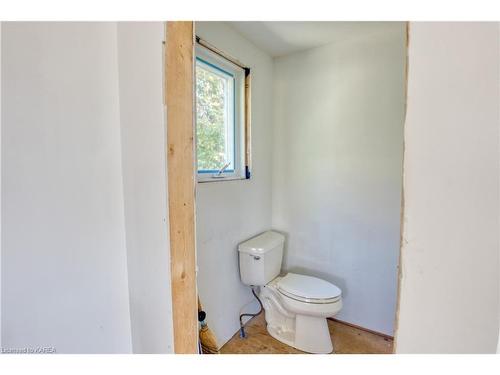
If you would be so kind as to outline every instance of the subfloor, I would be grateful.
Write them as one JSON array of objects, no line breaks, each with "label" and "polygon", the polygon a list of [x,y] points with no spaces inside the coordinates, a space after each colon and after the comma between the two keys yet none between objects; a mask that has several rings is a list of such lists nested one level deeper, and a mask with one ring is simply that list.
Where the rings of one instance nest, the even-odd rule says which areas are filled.
[{"label": "subfloor", "polygon": [[[245,326],[246,339],[239,338],[239,332],[234,335],[221,349],[221,354],[301,354],[305,353],[280,342],[272,337],[267,333],[264,313],[262,313],[248,322]],[[393,345],[393,340],[388,338],[353,327],[339,322],[328,320],[328,324],[334,348],[335,354],[388,354],[392,353]]]}]

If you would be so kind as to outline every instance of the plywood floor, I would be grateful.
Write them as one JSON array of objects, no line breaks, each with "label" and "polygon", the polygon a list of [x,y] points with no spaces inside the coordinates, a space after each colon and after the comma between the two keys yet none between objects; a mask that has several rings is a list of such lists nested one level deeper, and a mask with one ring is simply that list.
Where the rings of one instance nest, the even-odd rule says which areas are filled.
[{"label": "plywood floor", "polygon": [[[221,354],[303,354],[303,352],[282,343],[273,338],[267,333],[264,312],[248,322],[245,327],[247,338],[241,339],[238,331],[221,349]],[[329,320],[328,324],[334,347],[334,352],[338,354],[387,354],[392,353],[393,341],[378,335],[334,321]]]}]

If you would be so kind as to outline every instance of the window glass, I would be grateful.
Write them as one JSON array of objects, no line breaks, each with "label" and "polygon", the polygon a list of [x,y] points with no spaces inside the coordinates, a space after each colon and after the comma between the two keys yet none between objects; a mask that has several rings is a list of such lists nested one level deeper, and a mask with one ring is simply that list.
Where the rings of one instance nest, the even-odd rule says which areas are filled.
[{"label": "window glass", "polygon": [[215,65],[201,59],[197,57],[196,72],[196,125],[198,169],[198,173],[212,173],[217,172],[223,168],[225,173],[233,172],[235,167],[234,152],[234,109],[234,78],[232,74]]}]

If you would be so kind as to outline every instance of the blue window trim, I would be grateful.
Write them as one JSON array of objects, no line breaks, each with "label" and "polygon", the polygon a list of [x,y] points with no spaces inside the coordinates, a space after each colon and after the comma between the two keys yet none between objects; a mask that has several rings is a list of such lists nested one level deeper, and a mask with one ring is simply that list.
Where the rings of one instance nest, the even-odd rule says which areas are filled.
[{"label": "blue window trim", "polygon": [[196,60],[201,62],[221,72],[234,78],[234,76],[232,73],[228,72],[225,70],[216,65],[205,60],[199,57],[196,57]]},{"label": "blue window trim", "polygon": [[[233,166],[233,169],[227,169],[222,172],[222,174],[227,173],[234,173],[235,171],[234,167],[236,160],[236,84],[234,76],[232,73],[228,72],[221,68],[197,56],[196,55],[196,60],[217,70],[231,77],[233,81],[233,158],[232,162]],[[196,173],[201,174],[218,173],[220,170],[209,170],[199,169]]]},{"label": "blue window trim", "polygon": [[[220,171],[218,170],[198,170],[198,171],[199,174],[208,173],[206,174],[211,173],[217,173]],[[223,173],[234,173],[234,169],[230,170],[227,169],[222,172]]]}]

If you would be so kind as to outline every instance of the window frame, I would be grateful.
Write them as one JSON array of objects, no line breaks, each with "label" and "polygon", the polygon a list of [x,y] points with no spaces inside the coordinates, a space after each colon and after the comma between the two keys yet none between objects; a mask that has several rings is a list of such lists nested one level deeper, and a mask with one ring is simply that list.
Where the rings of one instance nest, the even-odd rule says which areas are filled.
[{"label": "window frame", "polygon": [[[248,111],[249,107],[248,103],[249,99],[249,78],[250,69],[245,67],[232,58],[229,58],[211,45],[197,37],[197,42],[195,50],[195,57],[194,62],[196,75],[196,69],[200,63],[202,68],[206,68],[222,75],[232,76],[233,82],[233,113],[232,117],[233,127],[232,131],[233,137],[232,159],[234,165],[230,166],[221,173],[217,170],[198,170],[198,154],[197,139],[195,143],[196,165],[196,171],[197,181],[201,183],[208,182],[248,179],[250,178],[249,153],[248,149],[249,139],[249,116]],[[196,115],[196,93],[195,96],[195,132],[197,132]]]},{"label": "window frame", "polygon": [[[229,113],[226,113],[227,129],[225,129],[226,137],[226,145],[228,157],[227,161],[231,161],[231,166],[225,169],[223,173],[229,174],[236,172],[238,168],[237,157],[238,151],[236,143],[237,138],[239,138],[237,130],[237,99],[236,88],[237,82],[234,73],[227,71],[222,67],[213,63],[213,61],[207,61],[205,56],[200,57],[198,54],[196,57],[196,65],[197,69],[200,67],[205,70],[210,72],[220,77],[228,82],[227,91],[230,94],[225,99],[226,102],[225,106]],[[202,175],[219,173],[219,169],[200,169],[198,166],[197,173]]]}]

